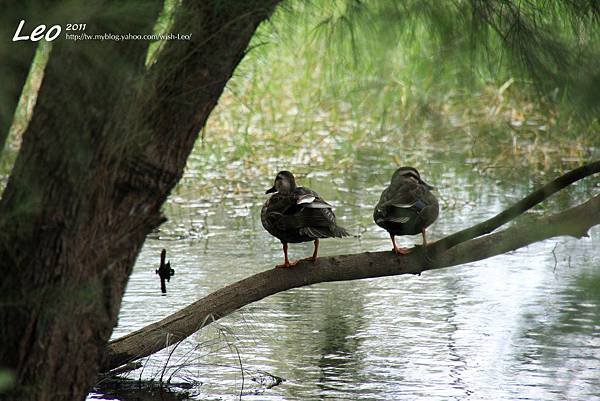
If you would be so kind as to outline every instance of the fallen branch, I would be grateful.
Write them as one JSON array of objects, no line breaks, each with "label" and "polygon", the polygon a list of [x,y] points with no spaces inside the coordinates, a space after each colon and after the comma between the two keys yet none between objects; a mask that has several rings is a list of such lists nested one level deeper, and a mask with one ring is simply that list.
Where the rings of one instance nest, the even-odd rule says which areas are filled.
[{"label": "fallen branch", "polygon": [[[591,227],[600,224],[600,194],[583,204],[554,215],[527,218],[502,231],[456,244],[443,252],[430,252],[438,246],[434,243],[425,248],[419,247],[409,255],[399,256],[391,252],[370,252],[319,258],[316,263],[302,262],[290,269],[271,269],[254,275],[220,289],[162,320],[113,341],[108,345],[101,371],[107,371],[139,358],[145,357],[184,339],[198,330],[244,306],[285,290],[322,282],[341,281],[405,274],[420,274],[424,271],[473,262],[514,250],[545,239],[564,235],[578,237],[586,236]],[[525,200],[530,199],[528,204],[537,199],[537,191],[516,205],[522,205]],[[589,169],[582,171],[578,168],[580,178],[592,174]],[[600,162],[594,162],[595,168],[600,167]]]}]

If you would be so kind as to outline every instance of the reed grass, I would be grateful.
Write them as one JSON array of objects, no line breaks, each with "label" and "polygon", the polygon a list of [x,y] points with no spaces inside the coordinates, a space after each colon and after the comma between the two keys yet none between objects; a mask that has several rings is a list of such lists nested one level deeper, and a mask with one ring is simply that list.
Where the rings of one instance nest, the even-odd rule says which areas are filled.
[{"label": "reed grass", "polygon": [[[431,27],[424,21],[410,23],[410,33],[401,35],[363,29],[354,33],[354,44],[348,44],[349,34],[322,26],[322,15],[303,15],[300,9],[281,9],[254,39],[252,49],[237,70],[209,121],[195,152],[195,162],[208,169],[232,170],[228,174],[250,180],[253,176],[274,174],[276,169],[296,167],[300,169],[317,168],[347,170],[358,164],[425,164],[453,160],[470,160],[480,164],[483,173],[501,177],[512,174],[521,174],[524,168],[537,171],[564,171],[583,161],[600,157],[600,127],[597,118],[579,116],[569,99],[557,97],[557,91],[543,93],[523,71],[513,70],[503,61],[500,42],[491,40],[483,53],[465,48],[468,44],[446,44],[428,31]],[[445,57],[451,51],[462,52]],[[394,43],[380,43],[394,39]]]}]

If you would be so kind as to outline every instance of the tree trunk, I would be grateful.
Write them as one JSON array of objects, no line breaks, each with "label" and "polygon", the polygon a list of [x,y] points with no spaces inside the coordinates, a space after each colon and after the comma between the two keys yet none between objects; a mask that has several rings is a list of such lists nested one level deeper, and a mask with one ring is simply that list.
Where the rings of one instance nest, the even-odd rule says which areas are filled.
[{"label": "tree trunk", "polygon": [[[97,372],[106,343],[115,324],[127,279],[147,234],[164,220],[159,209],[182,174],[185,163],[199,132],[240,60],[258,24],[273,11],[277,1],[252,2],[192,1],[184,1],[176,13],[171,33],[192,34],[191,41],[167,41],[156,62],[147,70],[144,65],[147,45],[146,41],[56,41],[32,120],[24,136],[22,147],[0,204],[0,272],[2,279],[0,286],[0,365],[14,372],[16,383],[5,399],[24,400],[66,400],[83,399]],[[86,31],[90,33],[150,33],[162,2],[147,2],[131,11],[132,4],[106,1],[95,11]],[[128,16],[126,27],[122,24],[120,12],[135,13]]]},{"label": "tree trunk", "polygon": [[[585,236],[590,227],[600,224],[600,194],[585,203],[555,215],[532,218],[527,218],[503,231],[466,241],[444,251],[426,255],[423,248],[406,256],[398,256],[391,252],[377,252],[319,258],[316,262],[302,261],[293,268],[275,268],[259,273],[218,290],[175,313],[159,321],[111,342],[108,347],[102,371],[108,371],[161,350],[182,340],[202,328],[244,306],[285,290],[322,282],[341,281],[405,274],[420,274],[424,271],[468,263],[505,253],[552,237],[564,235],[579,237]],[[435,249],[437,243],[433,243],[427,249]]]}]

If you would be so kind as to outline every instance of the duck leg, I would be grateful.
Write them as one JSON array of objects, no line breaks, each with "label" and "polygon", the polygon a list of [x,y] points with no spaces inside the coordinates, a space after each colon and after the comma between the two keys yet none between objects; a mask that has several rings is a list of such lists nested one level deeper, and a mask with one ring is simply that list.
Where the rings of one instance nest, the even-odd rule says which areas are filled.
[{"label": "duck leg", "polygon": [[421,233],[422,233],[423,241],[423,245],[424,247],[427,246],[426,231],[426,229],[424,228],[422,228]]},{"label": "duck leg", "polygon": [[395,235],[390,233],[390,235],[393,245],[393,252],[397,254],[400,254],[405,255],[410,253],[411,251],[410,249],[402,247],[397,247],[395,239]]},{"label": "duck leg", "polygon": [[286,268],[294,266],[298,262],[290,262],[288,258],[288,244],[284,242],[281,244],[283,245],[284,259],[284,264],[280,265],[276,265],[276,268]]},{"label": "duck leg", "polygon": [[318,252],[319,244],[319,239],[315,239],[314,244],[314,249],[313,253],[312,258],[311,258],[313,262],[316,261]]},{"label": "duck leg", "polygon": [[302,259],[300,260],[303,260],[315,262],[317,258],[318,251],[319,245],[319,239],[315,239],[314,242],[314,248],[313,255],[310,257]]}]

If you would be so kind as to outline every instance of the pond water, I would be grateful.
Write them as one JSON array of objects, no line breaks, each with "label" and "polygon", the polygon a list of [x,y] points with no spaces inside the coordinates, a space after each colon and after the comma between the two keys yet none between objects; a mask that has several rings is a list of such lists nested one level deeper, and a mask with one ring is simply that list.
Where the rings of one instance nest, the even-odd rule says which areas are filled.
[{"label": "pond water", "polygon": [[[587,239],[555,238],[511,253],[470,264],[425,273],[420,276],[402,276],[316,285],[284,292],[248,306],[193,335],[176,348],[163,351],[144,361],[144,368],[128,374],[130,378],[160,379],[192,385],[187,391],[192,399],[214,400],[304,400],[600,400],[600,229],[594,228]],[[357,152],[351,167],[312,165],[301,157],[293,160],[235,161],[217,169],[204,167],[199,150],[192,155],[183,180],[164,209],[170,220],[147,240],[128,285],[114,339],[156,321],[223,286],[281,263],[283,257],[280,242],[266,233],[260,223],[260,209],[276,172],[284,167],[297,172],[299,184],[311,187],[334,205],[340,224],[353,234],[351,238],[322,240],[320,256],[392,249],[387,233],[372,223],[372,208],[395,168],[389,156],[398,151],[381,144],[373,144]],[[506,164],[503,171],[490,174],[485,160],[467,159],[458,154],[422,149],[427,156],[410,162],[419,168],[424,179],[436,186],[442,209],[439,220],[428,230],[431,241],[492,216],[559,172],[536,173],[531,166]],[[591,178],[556,196],[533,213],[549,212],[573,205],[599,191],[600,180]],[[161,249],[165,247],[176,274],[168,285],[168,294],[163,296],[155,273]],[[311,243],[290,245],[292,259],[310,255]],[[98,390],[88,396],[92,399],[135,399],[140,396],[109,395]],[[399,238],[402,245],[420,244],[420,236]],[[267,174],[249,174],[261,162]]]}]

